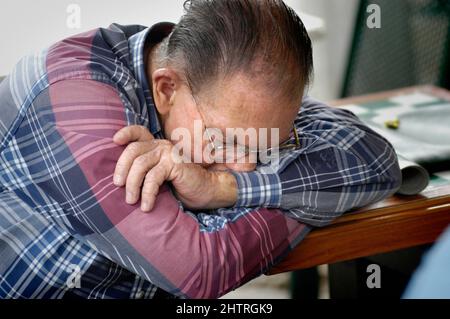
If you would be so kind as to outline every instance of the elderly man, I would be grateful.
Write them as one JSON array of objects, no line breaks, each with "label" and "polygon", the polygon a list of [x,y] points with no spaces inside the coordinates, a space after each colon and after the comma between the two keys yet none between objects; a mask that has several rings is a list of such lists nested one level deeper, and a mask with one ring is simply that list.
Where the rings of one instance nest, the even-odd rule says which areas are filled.
[{"label": "elderly man", "polygon": [[[36,55],[24,58],[0,87],[0,296],[4,298],[156,298],[173,297],[208,298],[220,296],[265,271],[302,240],[312,227],[325,225],[347,210],[374,202],[395,192],[400,183],[400,174],[395,154],[388,142],[365,126],[350,112],[330,108],[303,95],[312,67],[311,43],[302,23],[296,14],[280,0],[194,0],[186,3],[186,12],[178,24],[160,23],[150,27],[113,25],[106,29],[97,29],[65,39]],[[278,129],[278,137],[268,146],[281,156],[277,161],[255,162],[255,154],[266,151],[262,144],[253,145],[247,140],[222,141],[223,149],[235,149],[239,155],[221,163],[215,153],[213,163],[202,156],[200,162],[176,161],[173,155],[174,144],[189,145],[190,141],[181,141],[174,133],[179,127],[193,133],[196,120],[202,122],[202,132],[232,128]],[[208,135],[202,146],[218,150],[217,139]],[[196,157],[194,150],[183,157]]]}]

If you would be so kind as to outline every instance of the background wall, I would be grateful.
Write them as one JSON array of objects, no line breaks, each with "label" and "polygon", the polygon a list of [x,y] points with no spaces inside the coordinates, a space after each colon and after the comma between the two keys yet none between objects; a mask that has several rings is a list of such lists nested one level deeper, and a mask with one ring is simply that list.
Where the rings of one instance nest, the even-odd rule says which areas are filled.
[{"label": "background wall", "polygon": [[[0,75],[8,74],[16,62],[20,57],[45,47],[62,38],[100,26],[107,26],[112,22],[127,24],[137,23],[147,25],[163,20],[176,22],[183,13],[182,4],[184,0],[128,0],[124,1],[100,0],[6,0],[1,2],[0,19],[0,41],[1,45],[0,66]],[[294,9],[315,15],[324,19],[326,26],[326,32],[324,36],[314,41],[315,71],[315,79],[310,94],[318,98],[328,100],[337,97],[340,90],[344,67],[346,63],[348,46],[351,37],[358,0],[286,0]],[[66,12],[68,5],[73,3],[78,5],[81,9],[81,24],[79,29],[72,29],[67,26],[68,13]]]},{"label": "background wall", "polygon": [[325,21],[326,27],[326,31],[324,36],[313,43],[315,71],[315,79],[311,91],[311,95],[315,97],[326,101],[339,97],[347,61],[350,46],[353,35],[353,30],[359,2],[358,0],[297,0],[292,2],[301,10],[321,18]]},{"label": "background wall", "polygon": [[[138,24],[149,25],[162,20],[177,22],[183,11],[182,0],[121,0],[40,0],[36,1],[30,0],[2,0],[0,7],[0,31],[1,47],[0,74],[8,73],[20,57],[26,54],[43,48],[65,37],[101,26],[106,27],[113,22],[124,24]],[[81,9],[81,24],[79,29],[73,29],[68,27],[66,22],[69,15],[66,11],[69,4],[77,4]]]}]

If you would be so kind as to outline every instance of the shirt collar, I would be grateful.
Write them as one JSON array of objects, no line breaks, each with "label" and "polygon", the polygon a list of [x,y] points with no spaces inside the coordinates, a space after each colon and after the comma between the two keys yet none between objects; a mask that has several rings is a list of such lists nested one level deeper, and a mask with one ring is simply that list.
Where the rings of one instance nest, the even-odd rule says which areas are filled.
[{"label": "shirt collar", "polygon": [[131,67],[135,75],[137,82],[142,86],[147,106],[150,130],[153,135],[157,135],[161,134],[161,126],[159,122],[158,115],[152,96],[151,89],[147,80],[145,60],[144,54],[145,44],[149,42],[157,43],[170,33],[174,25],[173,23],[167,22],[162,22],[156,24],[149,28],[147,28],[131,36],[128,41],[129,45],[131,61]]}]

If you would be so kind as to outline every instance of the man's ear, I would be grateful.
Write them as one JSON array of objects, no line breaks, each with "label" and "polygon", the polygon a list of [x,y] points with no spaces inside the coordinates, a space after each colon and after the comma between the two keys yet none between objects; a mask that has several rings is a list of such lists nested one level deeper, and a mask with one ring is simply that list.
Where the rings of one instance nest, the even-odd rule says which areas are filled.
[{"label": "man's ear", "polygon": [[153,72],[152,77],[153,94],[154,102],[159,114],[164,115],[168,113],[175,97],[175,93],[177,89],[179,89],[181,83],[178,74],[174,70],[167,68],[161,68]]}]

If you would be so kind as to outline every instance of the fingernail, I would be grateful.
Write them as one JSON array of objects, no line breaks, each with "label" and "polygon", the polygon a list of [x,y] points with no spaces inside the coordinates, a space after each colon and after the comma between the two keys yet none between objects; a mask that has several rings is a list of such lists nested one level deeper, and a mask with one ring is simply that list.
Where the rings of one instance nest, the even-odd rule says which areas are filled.
[{"label": "fingernail", "polygon": [[126,202],[129,204],[134,204],[135,200],[135,198],[134,193],[130,192],[126,192]]},{"label": "fingernail", "polygon": [[123,137],[123,135],[120,131],[118,134],[117,132],[114,136],[115,139],[122,139]]},{"label": "fingernail", "polygon": [[146,201],[142,201],[141,206],[141,210],[146,212],[147,211],[151,210],[150,209],[150,203]]},{"label": "fingernail", "polygon": [[118,186],[122,186],[124,181],[123,182],[123,177],[119,175],[115,175],[114,177],[114,181],[113,179],[115,185]]}]

